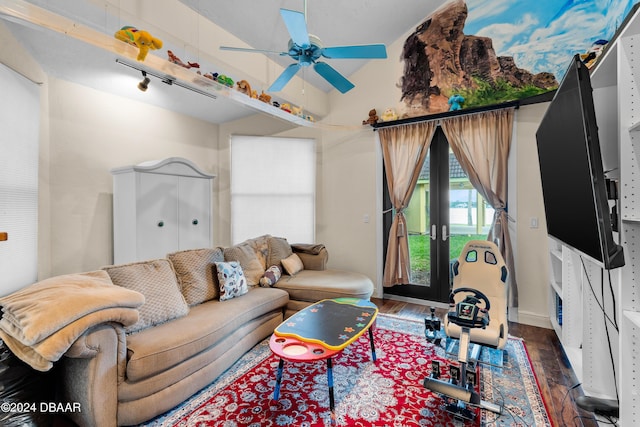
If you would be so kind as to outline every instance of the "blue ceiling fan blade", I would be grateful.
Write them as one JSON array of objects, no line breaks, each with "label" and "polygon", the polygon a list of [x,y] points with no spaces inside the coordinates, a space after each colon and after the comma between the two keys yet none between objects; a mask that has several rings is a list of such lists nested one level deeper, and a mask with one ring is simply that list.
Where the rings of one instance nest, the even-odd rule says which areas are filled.
[{"label": "blue ceiling fan blade", "polygon": [[289,65],[272,84],[267,90],[269,92],[276,92],[281,91],[302,66],[298,63],[294,63]]},{"label": "blue ceiling fan blade", "polygon": [[301,47],[309,47],[311,43],[310,42],[305,17],[303,13],[286,9],[280,9],[280,12],[293,43]]},{"label": "blue ceiling fan blade", "polygon": [[342,93],[344,94],[350,90],[355,86],[348,80],[332,67],[328,64],[323,62],[317,62],[314,66],[315,71]]},{"label": "blue ceiling fan blade", "polygon": [[322,56],[335,59],[348,59],[352,58],[357,59],[383,59],[387,58],[386,48],[384,44],[373,44],[369,45],[359,45],[345,46],[325,47],[322,52]]},{"label": "blue ceiling fan blade", "polygon": [[276,54],[282,56],[288,55],[288,52],[280,52],[276,51],[259,49],[247,48],[243,48],[224,46],[220,46],[219,49],[222,50],[230,51],[247,52],[255,53]]}]

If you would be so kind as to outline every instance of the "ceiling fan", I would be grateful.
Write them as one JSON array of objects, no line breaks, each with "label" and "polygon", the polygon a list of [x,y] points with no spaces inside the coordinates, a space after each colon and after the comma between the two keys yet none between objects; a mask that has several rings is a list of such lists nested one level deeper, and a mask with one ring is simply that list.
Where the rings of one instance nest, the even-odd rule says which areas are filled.
[{"label": "ceiling fan", "polygon": [[220,46],[220,49],[225,50],[277,54],[283,56],[287,55],[297,62],[290,64],[271,85],[266,91],[277,92],[283,89],[299,70],[312,64],[315,71],[343,94],[355,87],[352,83],[326,62],[319,61],[322,57],[330,59],[383,59],[387,57],[385,45],[381,44],[359,45],[324,47],[318,37],[308,33],[305,14],[300,12],[286,9],[279,9],[290,36],[287,51],[280,52],[265,50]]}]

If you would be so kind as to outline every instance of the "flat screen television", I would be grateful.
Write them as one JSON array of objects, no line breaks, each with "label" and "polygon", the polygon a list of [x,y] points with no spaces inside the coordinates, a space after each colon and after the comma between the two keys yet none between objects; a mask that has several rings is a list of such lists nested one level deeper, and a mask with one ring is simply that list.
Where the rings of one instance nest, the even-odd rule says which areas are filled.
[{"label": "flat screen television", "polygon": [[586,255],[600,264],[607,270],[624,266],[623,248],[615,242],[608,198],[606,177],[604,172],[589,71],[576,54],[573,59],[538,128],[536,135],[548,234],[562,243]]}]

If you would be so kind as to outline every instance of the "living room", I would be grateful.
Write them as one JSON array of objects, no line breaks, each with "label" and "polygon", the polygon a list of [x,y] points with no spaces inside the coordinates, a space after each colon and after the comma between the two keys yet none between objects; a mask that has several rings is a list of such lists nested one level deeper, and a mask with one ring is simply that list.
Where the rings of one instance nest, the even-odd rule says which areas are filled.
[{"label": "living room", "polygon": [[[113,263],[113,180],[110,169],[174,156],[189,159],[206,172],[216,175],[213,181],[213,241],[216,246],[229,246],[235,243],[231,234],[230,136],[245,135],[308,138],[316,140],[316,177],[315,242],[322,242],[330,250],[330,267],[362,273],[374,282],[373,297],[383,298],[383,166],[377,131],[361,124],[373,107],[380,113],[391,106],[401,113],[399,81],[403,73],[402,50],[406,38],[427,16],[416,18],[396,40],[386,46],[388,61],[370,60],[348,77],[356,86],[345,95],[335,90],[325,92],[305,82],[306,74],[294,78],[278,95],[292,104],[302,105],[318,119],[314,126],[301,126],[268,114],[255,114],[252,109],[240,108],[239,117],[220,122],[215,117],[203,119],[207,109],[214,116],[216,108],[202,104],[203,95],[193,94],[186,100],[202,106],[197,117],[149,103],[143,98],[165,84],[153,77],[147,93],[135,89],[141,73],[114,63],[119,75],[91,73],[92,80],[107,87],[120,86],[116,92],[74,82],[44,68],[15,34],[16,20],[0,20],[0,32],[3,41],[0,62],[39,84],[38,206],[37,279],[94,270]],[[537,161],[536,132],[550,102],[520,105],[515,114],[509,164],[509,225],[513,247],[518,290],[518,310],[509,314],[513,322],[550,329],[549,248],[539,168]],[[183,2],[170,2],[165,10],[142,0],[129,7],[107,3],[109,8],[119,8],[105,33],[132,23],[122,21],[123,17],[136,19],[135,25],[151,27],[169,46],[182,39],[188,48],[176,52],[186,61],[212,57],[225,73],[252,82],[255,89],[265,88],[283,69],[260,55],[219,51],[218,45],[245,46],[244,40],[201,18]],[[0,290],[2,296],[19,289],[28,283],[15,283]],[[187,89],[166,86],[162,90],[170,95]],[[132,91],[131,98],[118,93],[123,90]],[[165,51],[149,52],[164,59]],[[73,53],[59,52],[72,62]],[[33,28],[23,28],[18,31],[33,32]],[[67,68],[81,68],[69,62]],[[202,39],[217,41],[203,44]],[[276,5],[273,15],[278,18]]]}]

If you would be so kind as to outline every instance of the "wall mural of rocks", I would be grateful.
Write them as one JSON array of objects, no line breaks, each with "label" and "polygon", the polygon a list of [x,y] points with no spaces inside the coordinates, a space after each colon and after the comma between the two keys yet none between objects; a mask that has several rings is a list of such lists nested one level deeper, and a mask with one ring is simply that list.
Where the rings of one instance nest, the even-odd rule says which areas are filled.
[{"label": "wall mural of rocks", "polygon": [[491,105],[530,97],[554,90],[562,79],[564,72],[574,54],[580,54],[587,65],[592,68],[601,53],[638,0],[451,0],[425,19],[405,41],[401,59],[404,69],[398,85],[402,89],[403,117],[421,116],[459,109]]}]

